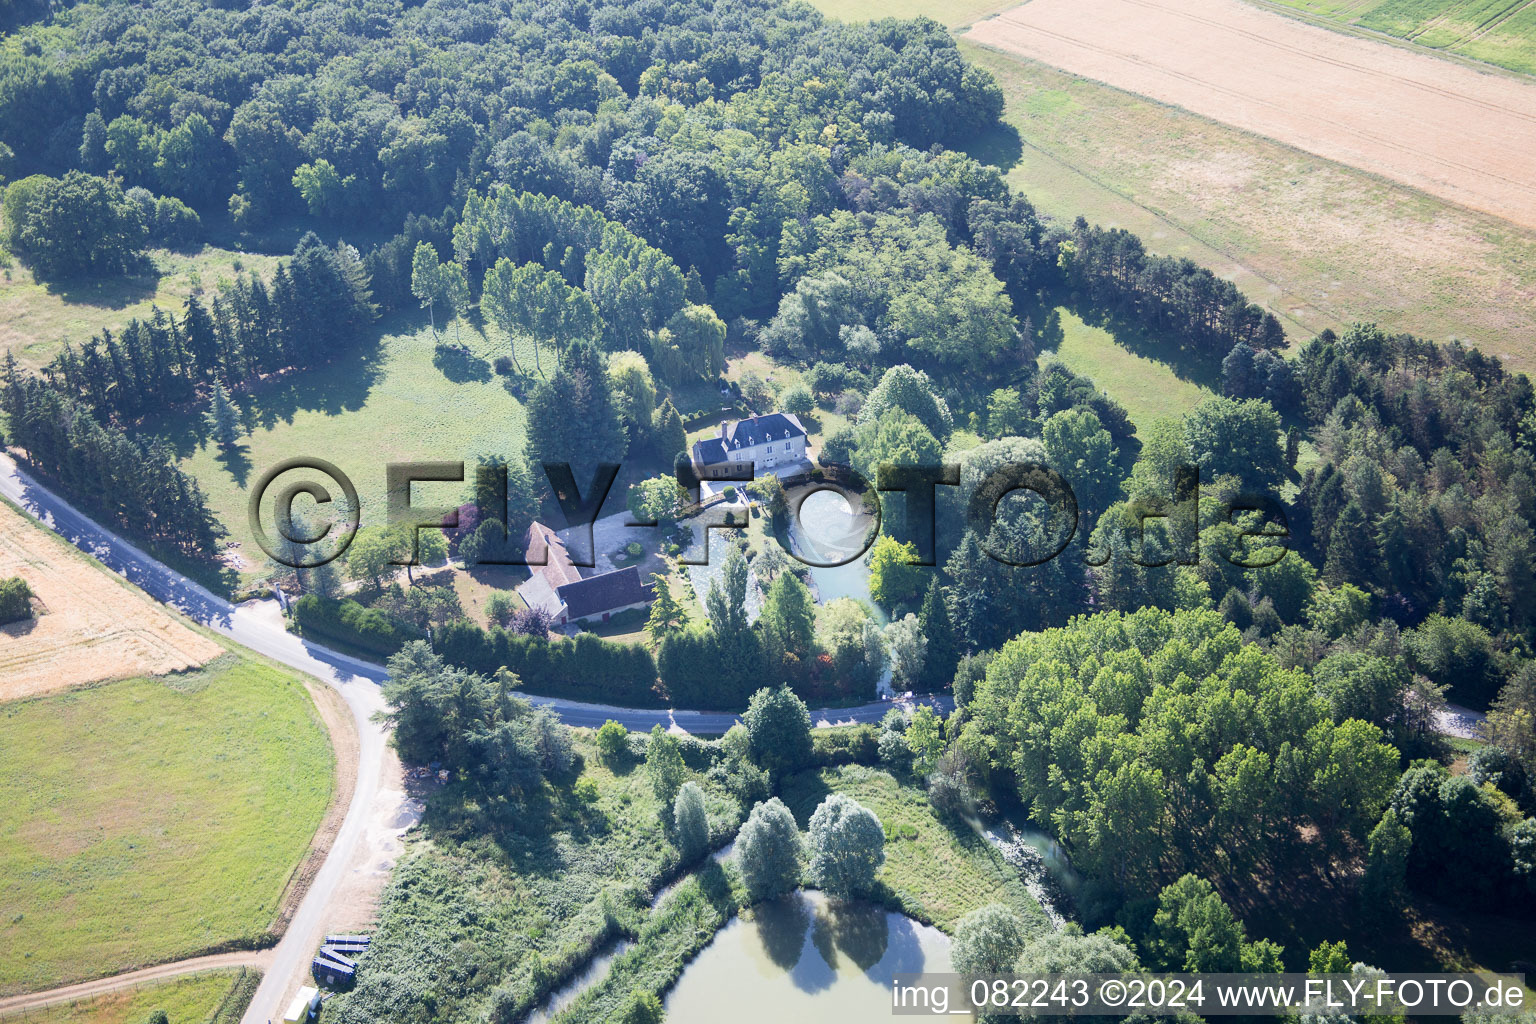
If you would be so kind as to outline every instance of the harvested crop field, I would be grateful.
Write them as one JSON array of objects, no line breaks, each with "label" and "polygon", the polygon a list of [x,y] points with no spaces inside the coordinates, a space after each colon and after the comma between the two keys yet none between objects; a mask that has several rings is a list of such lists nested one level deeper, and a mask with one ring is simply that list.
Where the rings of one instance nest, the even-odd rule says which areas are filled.
[{"label": "harvested crop field", "polygon": [[1229,0],[1033,0],[973,27],[966,38],[1171,104],[1529,227],[1536,227],[1536,84],[1473,69],[1371,40],[1344,35]]},{"label": "harvested crop field", "polygon": [[159,675],[201,665],[224,652],[220,646],[187,627],[147,596],[119,580],[6,503],[0,502],[0,578],[21,576],[35,594],[33,619],[0,627],[0,702],[84,684],[139,675]]}]

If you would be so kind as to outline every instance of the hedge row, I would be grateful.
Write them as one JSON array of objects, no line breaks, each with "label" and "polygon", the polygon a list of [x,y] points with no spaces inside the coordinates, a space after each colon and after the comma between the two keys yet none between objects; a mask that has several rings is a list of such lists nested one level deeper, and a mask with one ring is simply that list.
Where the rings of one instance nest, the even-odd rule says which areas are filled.
[{"label": "hedge row", "polygon": [[532,694],[635,707],[660,707],[665,705],[656,691],[657,666],[649,650],[642,646],[612,642],[588,633],[579,633],[571,640],[551,640],[511,632],[495,627],[487,631],[469,621],[452,621],[434,633],[434,649],[447,663],[489,676],[504,666],[519,676],[522,690]]},{"label": "hedge row", "polygon": [[350,599],[338,600],[323,598],[310,593],[293,604],[293,613],[302,635],[315,639],[330,640],[385,660],[409,642],[423,636],[413,629],[396,624],[378,610],[368,608]]}]

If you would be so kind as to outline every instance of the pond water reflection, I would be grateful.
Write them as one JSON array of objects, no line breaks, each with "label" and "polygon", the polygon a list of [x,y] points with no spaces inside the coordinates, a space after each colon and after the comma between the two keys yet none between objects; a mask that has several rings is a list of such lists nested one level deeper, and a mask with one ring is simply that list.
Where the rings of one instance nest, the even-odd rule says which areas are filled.
[{"label": "pond water reflection", "polygon": [[831,902],[820,893],[801,893],[756,906],[752,919],[738,918],[729,923],[688,967],[666,1000],[667,1020],[673,1024],[710,1024],[722,1020],[752,1024],[845,1022],[886,1017],[890,1012],[892,978],[898,973],[950,970],[949,939],[942,932],[872,904]]}]

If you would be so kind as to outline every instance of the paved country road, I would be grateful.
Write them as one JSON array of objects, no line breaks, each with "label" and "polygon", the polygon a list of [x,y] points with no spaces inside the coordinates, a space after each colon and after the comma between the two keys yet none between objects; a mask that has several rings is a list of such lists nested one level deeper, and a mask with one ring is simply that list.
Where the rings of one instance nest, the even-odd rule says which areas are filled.
[{"label": "paved country road", "polygon": [[[359,739],[356,788],[342,825],[326,857],[277,946],[270,953],[262,981],[242,1024],[261,1024],[283,1012],[280,1003],[306,969],[331,917],[330,904],[351,865],[370,819],[396,820],[411,813],[402,794],[380,788],[388,730],[374,718],[386,708],[378,685],[387,677],[382,667],[314,644],[287,632],[276,600],[252,601],[236,605],[216,595],[86,517],[19,468],[10,457],[0,454],[0,492],[71,542],[161,602],[254,651],[330,684],[342,695],[353,715]],[[612,718],[632,730],[649,730],[655,723],[693,733],[721,734],[740,719],[735,714],[684,710],[638,710],[532,696],[532,702],[553,708],[569,725],[595,727]],[[811,712],[817,727],[878,720],[893,706],[888,701],[849,708]],[[96,993],[136,982],[133,974],[94,982]],[[932,698],[933,706],[946,713],[953,705],[950,698]],[[27,999],[46,999],[56,993],[34,993]]]}]

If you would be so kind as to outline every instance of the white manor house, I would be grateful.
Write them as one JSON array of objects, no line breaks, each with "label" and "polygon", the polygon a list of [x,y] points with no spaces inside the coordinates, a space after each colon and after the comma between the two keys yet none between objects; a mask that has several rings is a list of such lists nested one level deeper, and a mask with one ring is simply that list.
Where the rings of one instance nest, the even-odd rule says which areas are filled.
[{"label": "white manor house", "polygon": [[779,475],[808,469],[807,432],[797,417],[787,413],[774,412],[730,423],[721,421],[716,436],[698,441],[692,447],[692,461],[700,479],[704,480],[743,475],[749,465],[759,471],[769,470]]}]

